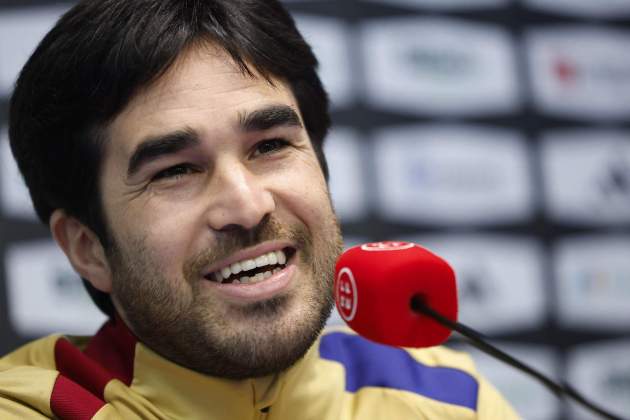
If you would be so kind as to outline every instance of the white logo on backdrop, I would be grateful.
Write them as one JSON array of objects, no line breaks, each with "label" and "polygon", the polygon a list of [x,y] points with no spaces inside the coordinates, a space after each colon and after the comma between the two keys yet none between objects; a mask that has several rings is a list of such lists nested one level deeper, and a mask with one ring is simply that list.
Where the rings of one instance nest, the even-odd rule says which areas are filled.
[{"label": "white logo on backdrop", "polygon": [[546,299],[547,293],[543,276],[543,254],[539,243],[531,239],[513,236],[497,235],[451,235],[427,235],[405,238],[427,248],[449,262],[455,271],[458,287],[459,309],[459,317],[464,323],[485,332],[513,332],[521,328],[538,328],[546,316]]},{"label": "white logo on backdrop", "polygon": [[626,0],[532,0],[524,0],[530,7],[544,11],[553,12],[565,15],[573,15],[582,16],[590,18],[597,17],[610,19],[621,18],[627,18],[630,14],[630,1]]},{"label": "white logo on backdrop", "polygon": [[364,152],[365,142],[360,142],[355,132],[348,129],[333,129],[326,141],[324,148],[330,173],[329,187],[336,212],[342,221],[356,220],[365,214],[367,198],[366,194],[365,177],[363,173]]},{"label": "white logo on backdrop", "polygon": [[590,29],[583,27],[572,26],[559,28],[533,30],[528,34],[527,42],[530,70],[532,75],[534,100],[540,109],[551,114],[589,119],[600,119],[623,118],[630,116],[630,103],[627,99],[630,95],[630,56],[627,52],[627,47],[630,42],[630,32],[607,29]]},{"label": "white logo on backdrop", "polygon": [[365,93],[369,102],[375,106],[407,113],[422,113],[444,115],[477,115],[510,113],[516,110],[520,102],[518,84],[516,74],[514,46],[506,31],[498,27],[447,19],[423,18],[393,18],[369,22],[363,26],[362,39],[363,66],[366,74]]},{"label": "white logo on backdrop", "polygon": [[34,220],[36,217],[28,191],[11,152],[6,130],[0,130],[0,207],[3,213],[9,216],[19,218],[25,218]]},{"label": "white logo on backdrop", "polygon": [[410,126],[385,130],[378,133],[375,143],[376,167],[380,210],[386,218],[414,223],[449,224],[493,224],[526,220],[532,213],[534,207],[528,145],[516,132],[469,126]]},{"label": "white logo on backdrop", "polygon": [[[559,416],[559,400],[542,385],[537,381],[526,374],[510,368],[496,359],[470,346],[462,346],[458,348],[464,350],[470,354],[475,362],[477,369],[497,387],[523,419],[553,419]],[[527,364],[557,380],[558,376],[558,357],[551,349],[541,346],[507,344],[509,343],[496,343],[498,347],[520,360],[526,361]]]},{"label": "white logo on backdrop", "polygon": [[471,9],[495,7],[504,5],[508,3],[508,0],[377,0],[377,2],[388,4],[401,5],[423,8],[440,9],[448,10],[455,9]]},{"label": "white logo on backdrop", "polygon": [[65,256],[53,241],[39,241],[37,242],[15,244],[8,248],[6,253],[7,283],[9,302],[9,313],[12,324],[19,333],[28,336],[33,336],[57,332],[66,332],[76,334],[93,334],[105,319],[87,294],[78,275],[73,271]]},{"label": "white logo on backdrop", "polygon": [[45,34],[54,24],[59,17],[69,6],[64,7],[44,7],[23,9],[12,11],[3,10],[0,16],[0,95],[8,96],[12,89],[18,74],[28,58]]},{"label": "white logo on backdrop", "polygon": [[[630,357],[630,340],[611,341],[595,344],[590,344],[579,347],[570,354],[567,368],[569,381],[582,393],[609,411],[621,417],[630,413]],[[569,418],[578,420],[599,418],[576,404],[572,404],[572,414]]]},{"label": "white logo on backdrop", "polygon": [[542,166],[544,175],[546,210],[556,221],[595,225],[614,223],[630,223],[630,132],[623,132],[582,129],[578,130],[557,132],[546,135],[542,143]]},{"label": "white logo on backdrop", "polygon": [[558,242],[555,251],[555,273],[558,292],[558,316],[561,323],[570,327],[589,328],[599,331],[603,329],[617,329],[626,330],[630,324],[630,236],[584,236],[570,237]]},{"label": "white logo on backdrop", "polygon": [[351,55],[349,49],[348,29],[341,20],[296,14],[295,17],[298,28],[304,37],[311,46],[320,63],[319,75],[330,97],[333,106],[343,106],[352,101],[354,94],[354,79],[351,75]]}]

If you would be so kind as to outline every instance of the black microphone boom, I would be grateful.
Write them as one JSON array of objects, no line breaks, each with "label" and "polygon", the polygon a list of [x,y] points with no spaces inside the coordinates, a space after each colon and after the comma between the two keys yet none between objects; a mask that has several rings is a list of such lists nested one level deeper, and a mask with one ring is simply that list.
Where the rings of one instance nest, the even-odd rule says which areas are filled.
[{"label": "black microphone boom", "polygon": [[567,396],[591,411],[596,413],[606,419],[613,420],[625,420],[612,414],[588,400],[567,383],[558,383],[533,368],[518,360],[485,341],[482,334],[458,322],[443,316],[426,305],[423,299],[419,296],[413,296],[410,302],[410,306],[413,311],[430,317],[443,325],[467,338],[473,346],[513,367],[526,373],[536,379],[560,398]]}]

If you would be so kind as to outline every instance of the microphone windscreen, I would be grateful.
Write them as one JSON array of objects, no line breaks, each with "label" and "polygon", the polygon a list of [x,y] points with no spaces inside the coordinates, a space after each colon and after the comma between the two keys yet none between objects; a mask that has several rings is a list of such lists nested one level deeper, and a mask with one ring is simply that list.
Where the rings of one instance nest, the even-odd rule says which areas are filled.
[{"label": "microphone windscreen", "polygon": [[449,337],[451,330],[434,320],[413,310],[410,301],[415,297],[422,299],[427,306],[452,321],[457,321],[457,291],[454,271],[447,262],[419,245],[407,242],[396,242],[390,241],[364,244],[350,248],[341,255],[336,265],[335,288],[335,297],[337,309],[341,316],[351,328],[364,337],[383,344],[402,347],[429,347],[441,344]]}]

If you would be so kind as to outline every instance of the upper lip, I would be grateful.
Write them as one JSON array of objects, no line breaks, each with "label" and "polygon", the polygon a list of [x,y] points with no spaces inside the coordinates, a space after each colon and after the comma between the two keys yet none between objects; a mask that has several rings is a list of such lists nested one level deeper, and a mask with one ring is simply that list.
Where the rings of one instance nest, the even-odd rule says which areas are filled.
[{"label": "upper lip", "polygon": [[202,276],[206,276],[231,265],[231,264],[248,259],[254,259],[259,256],[274,251],[282,250],[288,247],[295,248],[295,245],[288,241],[269,241],[255,246],[238,251],[232,254],[227,258],[213,264],[209,267],[203,270]]}]

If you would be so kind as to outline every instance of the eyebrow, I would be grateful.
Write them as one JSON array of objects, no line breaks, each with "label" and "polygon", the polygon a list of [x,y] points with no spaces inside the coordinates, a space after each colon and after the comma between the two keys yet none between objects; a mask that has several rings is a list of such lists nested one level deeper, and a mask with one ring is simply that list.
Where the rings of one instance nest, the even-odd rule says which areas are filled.
[{"label": "eyebrow", "polygon": [[[137,173],[143,165],[162,156],[176,153],[195,146],[200,143],[199,137],[193,129],[184,129],[161,135],[147,137],[138,145],[129,160],[127,172],[127,176],[130,177]],[[239,128],[246,132],[262,131],[281,126],[303,127],[299,117],[294,109],[287,105],[273,105],[249,112],[239,112],[238,117]]]},{"label": "eyebrow", "polygon": [[173,154],[178,152],[195,146],[200,143],[199,137],[195,131],[191,129],[184,129],[158,136],[145,138],[136,148],[129,160],[127,175],[129,177],[137,173],[141,167],[152,160],[165,155]]},{"label": "eyebrow", "polygon": [[286,105],[273,105],[250,112],[239,113],[239,124],[242,130],[247,132],[267,130],[279,126],[284,126],[303,127],[298,115],[294,109]]}]

